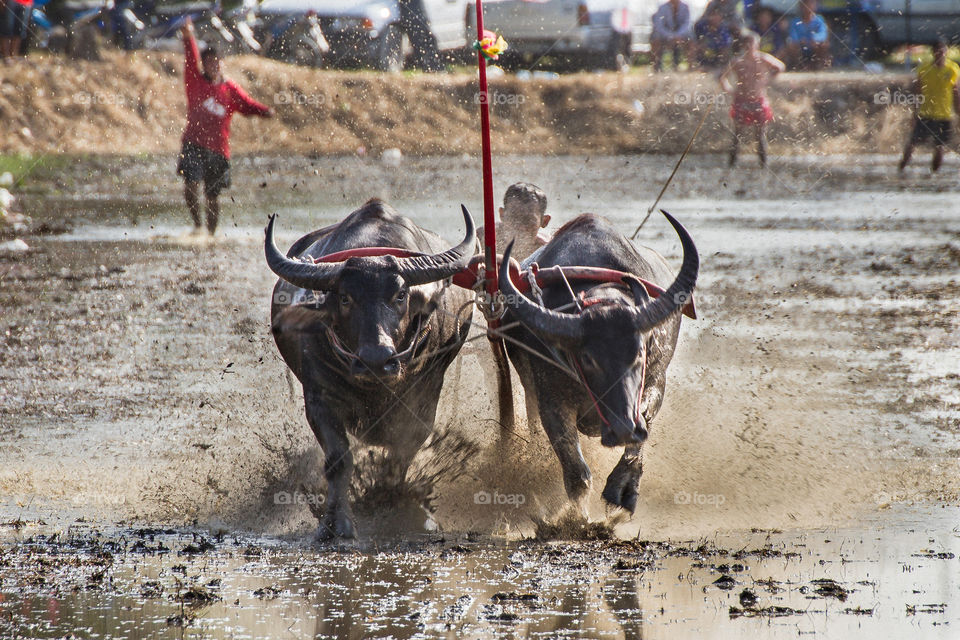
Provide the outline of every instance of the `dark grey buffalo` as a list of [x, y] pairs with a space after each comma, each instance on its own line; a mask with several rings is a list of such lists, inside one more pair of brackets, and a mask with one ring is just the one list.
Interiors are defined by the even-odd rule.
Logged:
[[[585, 509], [584, 499], [591, 484], [591, 472], [581, 453], [578, 435], [600, 436], [603, 446], [625, 446], [623, 456], [608, 478], [602, 496], [606, 502], [633, 512], [637, 502], [637, 489], [642, 470], [642, 445], [663, 401], [667, 366], [672, 358], [678, 338], [682, 307], [692, 296], [700, 263], [694, 243], [683, 227], [672, 217], [664, 213], [679, 235], [684, 251], [683, 264], [675, 280], [665, 260], [652, 249], [636, 248], [601, 217], [585, 213], [562, 227], [551, 241], [533, 256], [541, 269], [557, 265], [599, 267], [631, 273], [623, 283], [570, 282], [583, 310], [574, 304], [566, 282], [543, 286], [542, 305], [519, 293], [503, 268], [500, 273], [500, 285], [508, 310], [503, 323], [512, 339], [540, 353], [538, 358], [511, 341], [507, 350], [523, 384], [528, 406], [538, 408], [540, 420], [561, 463], [567, 495]], [[668, 289], [657, 298], [651, 298], [637, 277]]]
[[[475, 228], [469, 213], [463, 209], [466, 233], [462, 243], [446, 251], [440, 237], [423, 229], [379, 200], [371, 200], [338, 224], [303, 236], [285, 256], [278, 250], [273, 239], [274, 215], [266, 229], [265, 250], [268, 267], [281, 278], [275, 286], [271, 312], [273, 335], [281, 355], [303, 386], [307, 419], [323, 450], [328, 491], [325, 514], [319, 530], [319, 537], [354, 537], [355, 529], [348, 493], [353, 467], [348, 432], [363, 442], [388, 448], [405, 470], [432, 430], [445, 371], [456, 356], [469, 330], [470, 293], [450, 285], [449, 278], [466, 267], [476, 248]], [[339, 263], [313, 262], [318, 257], [361, 247], [394, 247], [422, 254], [406, 257], [351, 257]]]

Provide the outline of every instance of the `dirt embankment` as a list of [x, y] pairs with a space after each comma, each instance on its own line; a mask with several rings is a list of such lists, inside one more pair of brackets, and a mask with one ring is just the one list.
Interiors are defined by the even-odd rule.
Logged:
[[[406, 154], [437, 155], [475, 153], [479, 146], [476, 85], [472, 74], [404, 75], [310, 70], [251, 56], [239, 56], [227, 61], [227, 72], [257, 98], [276, 108], [279, 118], [268, 122], [234, 121], [235, 152], [331, 154], [374, 152], [397, 146]], [[709, 103], [715, 104], [694, 150], [701, 152], [722, 150], [730, 136], [727, 98], [719, 92], [714, 76], [697, 73], [653, 76], [639, 69], [630, 74], [575, 74], [558, 78], [519, 79], [511, 75], [492, 81], [493, 146], [496, 152], [554, 154], [664, 152], [682, 148]], [[139, 52], [130, 55], [108, 54], [104, 62], [77, 62], [41, 56], [0, 70], [0, 117], [5, 123], [0, 152], [133, 153], [171, 152], [177, 149], [185, 113], [181, 55]], [[770, 93], [777, 118], [770, 128], [771, 143], [777, 153], [874, 152], [899, 147], [909, 121], [908, 75], [824, 74], [784, 74]]]

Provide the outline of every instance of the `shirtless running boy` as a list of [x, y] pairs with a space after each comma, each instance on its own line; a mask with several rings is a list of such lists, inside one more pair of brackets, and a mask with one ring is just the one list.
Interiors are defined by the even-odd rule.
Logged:
[[[785, 64], [775, 57], [759, 50], [760, 38], [755, 32], [747, 32], [742, 37], [744, 52], [731, 62], [720, 78], [720, 84], [725, 91], [733, 96], [733, 104], [730, 110], [730, 115], [734, 122], [735, 128], [729, 163], [732, 167], [736, 162], [740, 140], [746, 128], [751, 127], [755, 130], [758, 146], [758, 155], [762, 166], [766, 165], [767, 145], [765, 127], [773, 118], [773, 113], [765, 91], [776, 75], [785, 69]], [[735, 86], [731, 84], [731, 76], [737, 77]]]

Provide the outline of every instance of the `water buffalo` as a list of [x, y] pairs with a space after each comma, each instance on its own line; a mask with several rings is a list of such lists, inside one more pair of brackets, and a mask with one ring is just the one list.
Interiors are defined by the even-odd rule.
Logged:
[[[366, 443], [386, 447], [405, 470], [432, 430], [445, 371], [456, 356], [469, 330], [469, 292], [450, 286], [449, 278], [466, 267], [476, 248], [475, 225], [464, 207], [466, 233], [462, 243], [445, 251], [440, 237], [418, 226], [375, 198], [335, 225], [310, 233], [296, 242], [286, 256], [279, 251], [273, 239], [274, 215], [266, 228], [265, 251], [268, 266], [280, 278], [273, 290], [272, 329], [279, 352], [303, 386], [306, 417], [324, 453], [328, 495], [318, 534], [320, 538], [356, 536], [348, 492], [354, 466], [347, 433]], [[319, 257], [362, 247], [389, 247], [410, 250], [411, 256], [350, 257], [340, 262], [314, 262]]]
[[[642, 444], [663, 401], [666, 371], [675, 349], [681, 320], [681, 309], [693, 293], [700, 263], [693, 241], [682, 226], [668, 214], [664, 213], [679, 235], [683, 249], [683, 263], [675, 280], [665, 260], [652, 249], [636, 248], [605, 219], [584, 213], [561, 228], [548, 244], [531, 257], [542, 269], [558, 265], [608, 268], [629, 274], [622, 283], [570, 282], [582, 311], [574, 304], [566, 281], [543, 286], [542, 306], [517, 291], [504, 268], [500, 272], [500, 286], [508, 311], [503, 324], [512, 339], [507, 349], [523, 385], [531, 417], [537, 414], [559, 459], [567, 494], [586, 513], [585, 499], [591, 483], [591, 473], [580, 448], [578, 431], [587, 436], [600, 436], [603, 446], [625, 446], [623, 456], [607, 479], [602, 495], [606, 502], [633, 512], [637, 502], [637, 489], [642, 470]], [[639, 279], [661, 286], [673, 280], [666, 292], [653, 299]], [[516, 341], [538, 352], [542, 359], [517, 346]], [[512, 247], [508, 247], [504, 259], [507, 265]]]

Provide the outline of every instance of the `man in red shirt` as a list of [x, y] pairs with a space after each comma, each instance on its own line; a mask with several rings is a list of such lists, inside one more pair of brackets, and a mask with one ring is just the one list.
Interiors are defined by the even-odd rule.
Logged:
[[222, 189], [230, 186], [229, 161], [229, 144], [230, 124], [233, 113], [238, 112], [244, 115], [273, 116], [273, 110], [249, 97], [237, 84], [223, 76], [221, 60], [217, 51], [209, 45], [200, 55], [191, 21], [188, 17], [182, 29], [185, 57], [185, 82], [187, 102], [187, 124], [183, 136], [177, 171], [185, 180], [185, 198], [197, 232], [202, 228], [199, 197], [199, 183], [203, 180], [206, 199], [206, 224], [208, 232], [213, 236], [219, 219], [218, 197]]

